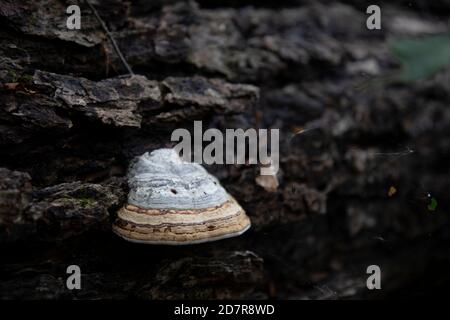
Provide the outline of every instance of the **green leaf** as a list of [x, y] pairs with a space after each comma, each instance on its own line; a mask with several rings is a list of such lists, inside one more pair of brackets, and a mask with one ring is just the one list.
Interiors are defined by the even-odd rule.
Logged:
[[402, 81], [412, 81], [421, 79], [432, 75], [439, 71], [443, 68], [450, 65], [450, 35], [435, 35], [414, 39], [405, 39], [393, 41], [390, 45], [390, 50], [400, 61], [402, 67], [396, 78]]

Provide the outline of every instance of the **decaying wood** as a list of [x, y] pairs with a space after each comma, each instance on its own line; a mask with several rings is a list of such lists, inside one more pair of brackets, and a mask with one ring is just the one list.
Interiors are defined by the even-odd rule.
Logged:
[[[65, 29], [65, 0], [5, 0], [0, 3], [0, 243], [2, 250], [0, 298], [140, 298], [153, 299], [186, 298], [285, 298], [320, 299], [382, 297], [405, 292], [418, 278], [425, 292], [450, 281], [448, 273], [436, 271], [436, 265], [449, 266], [448, 221], [450, 102], [448, 69], [424, 80], [408, 84], [383, 83], [366, 89], [366, 80], [391, 72], [399, 63], [389, 54], [388, 39], [448, 32], [450, 6], [448, 1], [419, 1], [411, 8], [406, 1], [395, 1], [383, 7], [383, 30], [371, 32], [365, 28], [365, 9], [354, 0], [336, 3], [291, 0], [282, 8], [282, 3], [266, 5], [252, 1], [253, 7], [220, 1], [216, 7], [208, 2], [99, 0], [94, 3], [135, 74], [128, 76], [96, 18], [83, 2], [71, 1], [83, 7], [82, 31]], [[266, 190], [254, 180], [260, 175], [257, 166], [207, 166], [250, 216], [253, 228], [242, 237], [198, 246], [168, 249], [128, 243], [112, 235], [111, 224], [117, 210], [125, 204], [128, 188], [125, 177], [130, 160], [144, 152], [173, 145], [169, 137], [175, 127], [191, 128], [193, 119], [215, 128], [281, 128], [280, 167], [277, 186]], [[369, 292], [365, 286], [366, 269], [369, 264], [379, 264], [385, 274], [382, 292]], [[77, 263], [83, 271], [83, 290], [68, 291], [65, 286], [66, 266]], [[431, 212], [427, 208], [428, 193], [438, 200], [438, 211]], [[397, 192], [389, 195], [390, 186]]]

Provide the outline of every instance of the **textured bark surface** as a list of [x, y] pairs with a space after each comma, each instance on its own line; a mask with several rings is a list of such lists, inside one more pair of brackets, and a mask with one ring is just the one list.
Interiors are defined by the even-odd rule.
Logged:
[[[411, 83], [369, 82], [393, 71], [399, 65], [387, 47], [392, 39], [449, 32], [450, 1], [396, 1], [383, 5], [382, 30], [370, 31], [365, 27], [367, 5], [356, 1], [327, 2], [293, 0], [277, 2], [250, 1], [247, 6], [238, 1], [201, 2], [100, 0], [92, 1], [111, 31], [136, 75], [128, 75], [95, 17], [83, 1], [78, 2], [82, 9], [82, 30], [65, 29], [67, 0], [4, 0], [0, 2], [0, 228], [1, 264], [0, 298], [62, 299], [133, 298], [145, 299], [278, 298], [311, 299], [410, 297], [432, 294], [450, 284], [449, 226], [450, 70], [445, 68], [432, 77]], [[174, 145], [169, 138], [174, 128], [192, 128], [193, 120], [203, 120], [203, 128], [279, 128], [281, 133], [279, 186], [269, 188], [259, 177], [259, 167], [242, 165], [205, 166], [241, 204], [252, 220], [252, 229], [241, 237], [201, 245], [171, 248], [127, 243], [111, 233], [111, 221], [126, 199], [128, 188], [124, 175], [131, 160], [146, 151]], [[382, 271], [382, 291], [366, 290], [366, 266], [378, 264]], [[68, 290], [65, 285], [67, 265], [78, 264], [82, 271], [82, 290]], [[429, 197], [437, 199], [437, 210], [429, 210]]]

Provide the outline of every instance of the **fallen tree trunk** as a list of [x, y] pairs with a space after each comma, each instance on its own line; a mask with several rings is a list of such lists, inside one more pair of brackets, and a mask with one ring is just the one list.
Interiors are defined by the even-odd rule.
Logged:
[[[398, 294], [427, 294], [449, 283], [449, 273], [437, 266], [449, 266], [448, 175], [450, 117], [449, 70], [444, 70], [427, 79], [409, 84], [384, 83], [361, 90], [368, 77], [378, 77], [393, 70], [398, 63], [389, 53], [387, 39], [448, 32], [449, 1], [438, 1], [424, 11], [424, 1], [411, 8], [400, 2], [383, 8], [383, 29], [375, 32], [365, 29], [365, 12], [349, 0], [342, 3], [314, 3], [307, 1], [288, 1], [286, 5], [246, 7], [237, 2], [231, 7], [192, 2], [96, 1], [96, 8], [108, 26], [136, 75], [127, 75], [99, 23], [82, 1], [82, 30], [69, 31], [65, 27], [65, 1], [49, 0], [42, 2], [4, 0], [0, 5], [0, 238], [2, 253], [0, 295], [2, 299], [117, 298], [171, 299], [250, 298], [282, 298], [315, 299], [392, 297]], [[242, 237], [190, 247], [166, 248], [126, 243], [111, 233], [111, 221], [126, 199], [128, 188], [125, 177], [130, 160], [144, 152], [174, 145], [169, 136], [175, 128], [191, 128], [193, 120], [202, 120], [206, 128], [277, 128], [281, 129], [279, 186], [271, 191], [257, 182], [258, 167], [242, 165], [205, 166], [244, 207], [254, 227]], [[378, 264], [383, 272], [383, 290], [375, 292], [366, 289], [366, 266]], [[65, 284], [67, 265], [80, 265], [83, 275], [83, 290], [69, 291]], [[438, 209], [429, 210], [429, 197], [437, 199]], [[408, 290], [416, 282], [419, 288]]]

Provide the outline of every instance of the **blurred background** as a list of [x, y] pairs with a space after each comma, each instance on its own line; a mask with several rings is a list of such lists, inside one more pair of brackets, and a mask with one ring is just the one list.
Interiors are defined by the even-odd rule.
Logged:
[[[443, 297], [450, 282], [449, 212], [450, 110], [450, 1], [275, 1], [163, 1], [89, 0], [95, 11], [84, 1], [44, 0], [1, 0], [0, 7], [0, 299], [390, 299]], [[169, 138], [174, 128], [192, 128], [194, 120], [202, 120], [205, 128], [280, 128], [280, 172], [266, 181], [258, 180], [259, 167], [243, 165], [205, 166], [242, 205], [251, 219], [253, 228], [241, 237], [199, 245], [180, 247], [145, 246], [126, 242], [111, 233], [111, 222], [119, 208], [126, 202], [128, 188], [125, 177], [130, 160], [144, 152], [173, 145]], [[78, 264], [82, 273], [82, 290], [66, 289], [66, 267]], [[81, 29], [68, 30], [66, 8], [75, 3], [81, 8]], [[381, 29], [368, 30], [366, 8], [375, 3], [381, 10]], [[373, 264], [381, 269], [381, 290], [368, 290], [366, 269]], [[104, 23], [134, 75], [130, 74], [101, 24]], [[220, 93], [220, 99], [207, 98], [209, 88]]]

